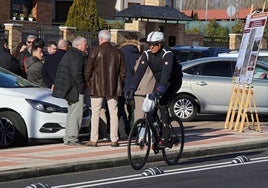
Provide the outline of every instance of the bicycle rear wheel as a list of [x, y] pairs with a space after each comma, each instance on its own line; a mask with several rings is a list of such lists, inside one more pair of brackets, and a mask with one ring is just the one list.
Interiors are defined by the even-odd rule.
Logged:
[[144, 119], [138, 119], [134, 124], [130, 132], [128, 139], [128, 146], [127, 150], [128, 154], [128, 158], [131, 166], [133, 169], [138, 170], [142, 168], [146, 163], [149, 155], [151, 143], [151, 134], [149, 134], [149, 128], [146, 124], [146, 120]]
[[183, 152], [184, 144], [184, 129], [182, 121], [177, 117], [173, 116], [175, 117], [171, 117], [169, 121], [170, 135], [170, 139], [169, 146], [162, 150], [162, 154], [165, 161], [168, 165], [173, 165], [177, 163], [181, 157]]

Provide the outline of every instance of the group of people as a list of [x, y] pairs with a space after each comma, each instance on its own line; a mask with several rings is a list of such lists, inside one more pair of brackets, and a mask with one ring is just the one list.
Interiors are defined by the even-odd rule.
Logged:
[[8, 40], [5, 38], [0, 38], [0, 54], [1, 58], [0, 62], [0, 66], [20, 76], [41, 87], [52, 88], [55, 78], [57, 68], [61, 59], [70, 46], [69, 41], [62, 39], [57, 42], [53, 41], [49, 41], [46, 45], [43, 39], [38, 38], [34, 35], [28, 35], [25, 43], [19, 43], [12, 55], [8, 47]]
[[62, 39], [57, 42], [48, 42], [46, 53], [44, 49], [45, 44], [43, 40], [32, 35], [27, 36], [26, 46], [21, 47], [19, 68], [21, 69], [20, 74], [32, 82], [42, 87], [49, 87], [52, 91], [52, 96], [65, 99], [68, 104], [68, 113], [67, 113], [65, 134], [63, 140], [65, 145], [81, 145], [78, 134], [81, 128], [83, 113], [83, 107], [86, 100], [89, 99], [91, 108], [91, 122], [90, 139], [84, 145], [94, 147], [98, 146], [99, 134], [99, 126], [103, 108], [107, 108], [110, 122], [110, 138], [112, 147], [119, 147], [118, 138], [126, 138], [134, 121], [143, 116], [141, 109], [142, 99], [134, 97], [134, 93], [150, 94], [151, 99], [157, 96], [160, 96], [161, 111], [163, 127], [163, 140], [167, 139], [168, 135], [168, 131], [164, 131], [168, 120], [167, 113], [169, 101], [173, 98], [181, 86], [182, 76], [181, 67], [177, 62], [173, 54], [168, 47], [164, 45], [164, 33], [157, 31], [151, 32], [146, 39], [141, 39], [133, 43], [127, 42], [119, 47], [111, 43], [111, 33], [107, 30], [101, 30], [98, 34], [98, 45], [89, 49], [86, 38], [79, 36], [73, 39], [72, 43]]

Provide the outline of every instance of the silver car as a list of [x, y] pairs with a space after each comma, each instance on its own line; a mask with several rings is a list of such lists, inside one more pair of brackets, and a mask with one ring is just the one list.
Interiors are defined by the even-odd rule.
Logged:
[[[172, 115], [176, 115], [184, 121], [191, 121], [199, 114], [226, 114], [229, 105], [233, 84], [232, 78], [236, 62], [236, 58], [224, 57], [211, 57], [207, 58], [202, 58], [181, 63], [183, 72], [183, 81], [181, 89], [178, 91], [176, 96], [171, 103], [170, 109]], [[258, 114], [268, 114], [268, 82], [266, 73], [268, 72], [268, 64], [258, 60], [255, 70], [255, 74], [252, 82], [256, 103]]]

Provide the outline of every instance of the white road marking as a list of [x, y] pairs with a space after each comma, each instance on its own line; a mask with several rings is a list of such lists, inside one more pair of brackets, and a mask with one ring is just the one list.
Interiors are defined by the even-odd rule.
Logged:
[[218, 169], [223, 168], [236, 166], [241, 165], [245, 165], [257, 163], [266, 162], [268, 161], [268, 157], [262, 157], [258, 158], [254, 158], [250, 161], [245, 163], [241, 163], [233, 164], [231, 161], [227, 162], [218, 163], [203, 165], [189, 167], [177, 169], [165, 170], [163, 174], [161, 174], [153, 176], [142, 176], [141, 174], [137, 174], [125, 176], [96, 180], [86, 182], [82, 182], [70, 184], [55, 186], [51, 187], [54, 188], [85, 188], [89, 187], [105, 185], [124, 182], [139, 180], [149, 178], [153, 178], [163, 176], [168, 176], [178, 174], [179, 174], [202, 171], [214, 169]]

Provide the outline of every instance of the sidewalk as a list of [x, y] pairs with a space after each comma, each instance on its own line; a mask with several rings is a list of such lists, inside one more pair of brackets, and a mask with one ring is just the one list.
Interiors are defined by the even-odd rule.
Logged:
[[[63, 173], [119, 166], [128, 165], [127, 154], [127, 141], [120, 141], [120, 147], [114, 148], [110, 146], [110, 142], [100, 142], [99, 147], [73, 146], [67, 146], [62, 143], [6, 149], [0, 149], [0, 182], [18, 179]], [[185, 142], [183, 158], [184, 158], [234, 152], [244, 150], [268, 147], [268, 123], [264, 122], [261, 122], [262, 133], [260, 133], [253, 130], [245, 129], [243, 133], [228, 129], [224, 129], [224, 121], [201, 121], [199, 122], [190, 122], [184, 123], [185, 129]], [[154, 156], [155, 160], [162, 159], [161, 151], [158, 155], [151, 154], [150, 157]]]

